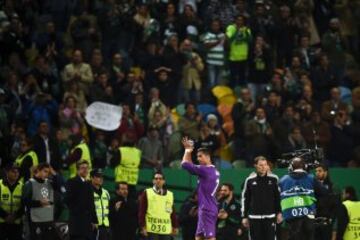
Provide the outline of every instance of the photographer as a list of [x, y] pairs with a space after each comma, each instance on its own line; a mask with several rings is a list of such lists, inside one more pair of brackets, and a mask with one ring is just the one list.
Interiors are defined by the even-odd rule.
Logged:
[[281, 205], [283, 216], [288, 226], [289, 236], [289, 240], [314, 240], [316, 205], [316, 200], [315, 195], [320, 196], [325, 194], [325, 190], [321, 185], [321, 183], [314, 178], [314, 176], [307, 173], [307, 165], [302, 157], [296, 157], [291, 160], [289, 168], [290, 173], [281, 178], [279, 186], [281, 191]]

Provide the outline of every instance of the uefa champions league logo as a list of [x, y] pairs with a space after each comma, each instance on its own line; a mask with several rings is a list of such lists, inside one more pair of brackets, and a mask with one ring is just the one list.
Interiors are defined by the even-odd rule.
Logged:
[[47, 188], [43, 187], [42, 189], [41, 187], [40, 193], [41, 191], [41, 196], [45, 199], [49, 199], [49, 190]]

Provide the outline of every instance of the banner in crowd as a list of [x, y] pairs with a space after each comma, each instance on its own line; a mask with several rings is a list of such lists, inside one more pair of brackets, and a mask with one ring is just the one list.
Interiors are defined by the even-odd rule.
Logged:
[[88, 124], [93, 127], [102, 130], [107, 131], [111, 131], [115, 130], [119, 127], [121, 118], [122, 116], [122, 107], [102, 102], [95, 102], [88, 106], [86, 110], [86, 114], [85, 118]]

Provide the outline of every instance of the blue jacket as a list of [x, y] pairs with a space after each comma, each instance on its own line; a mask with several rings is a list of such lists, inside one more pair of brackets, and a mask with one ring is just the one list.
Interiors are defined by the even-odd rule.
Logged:
[[316, 213], [316, 204], [315, 191], [319, 186], [321, 189], [320, 183], [314, 179], [314, 176], [305, 172], [295, 172], [288, 175], [282, 177], [279, 184], [281, 192], [280, 196], [281, 198], [281, 207], [284, 219], [286, 220], [303, 217], [305, 216], [310, 217], [314, 217]]

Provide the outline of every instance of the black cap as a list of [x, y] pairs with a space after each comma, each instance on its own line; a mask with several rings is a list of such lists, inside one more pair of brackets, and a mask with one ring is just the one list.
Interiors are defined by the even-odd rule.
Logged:
[[13, 169], [20, 169], [20, 168], [16, 163], [12, 162], [10, 163], [8, 163], [5, 168], [6, 171], [9, 171]]
[[96, 168], [94, 169], [90, 172], [90, 176], [93, 177], [103, 177], [103, 173], [102, 169]]

